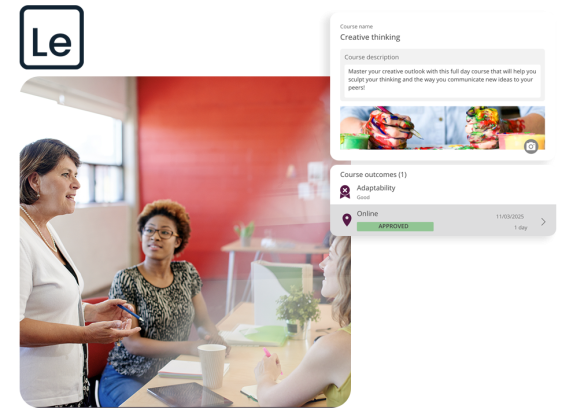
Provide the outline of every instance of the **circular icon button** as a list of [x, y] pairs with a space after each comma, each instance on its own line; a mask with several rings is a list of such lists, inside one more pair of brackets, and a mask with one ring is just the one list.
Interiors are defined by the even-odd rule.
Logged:
[[538, 142], [533, 139], [530, 139], [526, 141], [524, 145], [524, 149], [528, 154], [532, 154], [538, 151], [539, 147]]
[[345, 198], [350, 198], [350, 187], [347, 185], [342, 185], [340, 189], [340, 198], [347, 197]]

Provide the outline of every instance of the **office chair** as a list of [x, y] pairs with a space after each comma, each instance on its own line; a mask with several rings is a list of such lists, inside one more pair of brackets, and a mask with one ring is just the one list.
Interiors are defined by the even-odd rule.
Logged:
[[[100, 407], [99, 396], [98, 397], [99, 382], [102, 373], [106, 366], [109, 352], [114, 347], [114, 343], [106, 344], [88, 343], [88, 376], [90, 384], [90, 391], [89, 395], [90, 405], [94, 407]], [[97, 297], [82, 300], [84, 303], [97, 304], [108, 299], [108, 297]], [[86, 326], [91, 323], [86, 322]]]

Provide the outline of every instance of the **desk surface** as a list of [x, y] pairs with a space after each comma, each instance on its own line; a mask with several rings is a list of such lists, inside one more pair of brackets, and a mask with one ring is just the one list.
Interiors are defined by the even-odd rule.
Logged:
[[[215, 392], [233, 401], [232, 407], [257, 407], [258, 403], [240, 393], [242, 387], [256, 384], [253, 370], [264, 354], [262, 348], [250, 347], [237, 347], [232, 347], [230, 354], [225, 361], [231, 364], [228, 372], [224, 378], [222, 387], [215, 390]], [[283, 347], [270, 347], [270, 352], [277, 353], [281, 361], [284, 377], [295, 369], [300, 363], [315, 338], [320, 335], [326, 334], [326, 332], [315, 332], [319, 329], [333, 328], [327, 332], [332, 332], [339, 328], [338, 324], [333, 321], [331, 314], [331, 306], [326, 304], [319, 305], [321, 312], [321, 320], [316, 323], [312, 323], [309, 338], [304, 341], [298, 341], [288, 340]], [[164, 407], [165, 405], [147, 392], [148, 388], [193, 382], [194, 380], [184, 379], [162, 378], [157, 375], [125, 402], [120, 407]], [[217, 324], [218, 330], [232, 330], [239, 324], [253, 324], [254, 318], [254, 305], [250, 303], [240, 303], [232, 312]], [[199, 361], [198, 357], [187, 355], [182, 355], [177, 358], [183, 360]], [[325, 400], [308, 405], [322, 407], [326, 406]], [[201, 384], [203, 381], [194, 381]]]
[[222, 247], [221, 246], [221, 251], [225, 252], [229, 252], [233, 251], [238, 252], [255, 252], [289, 254], [328, 254], [330, 248], [324, 247], [318, 243], [303, 243], [286, 240], [278, 240], [282, 243], [289, 243], [295, 246], [283, 247], [262, 247], [261, 244], [262, 238], [251, 238], [251, 246], [243, 247], [241, 245], [240, 240], [237, 240]]

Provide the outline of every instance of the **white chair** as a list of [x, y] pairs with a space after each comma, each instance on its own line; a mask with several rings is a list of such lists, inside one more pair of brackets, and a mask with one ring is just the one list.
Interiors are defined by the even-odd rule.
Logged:
[[276, 316], [277, 300], [280, 296], [289, 294], [292, 286], [302, 289], [303, 292], [313, 292], [313, 266], [310, 264], [299, 264], [273, 263], [265, 261], [255, 261], [250, 264], [252, 264], [252, 274], [254, 301], [254, 315], [255, 325], [285, 325], [285, 322], [277, 319]]

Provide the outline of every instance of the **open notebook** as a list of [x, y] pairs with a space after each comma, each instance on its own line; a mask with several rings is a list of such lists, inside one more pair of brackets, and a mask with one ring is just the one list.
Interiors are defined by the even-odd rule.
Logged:
[[[251, 385], [249, 386], [245, 386], [241, 389], [241, 393], [247, 396], [256, 402], [258, 402], [257, 391], [257, 385]], [[325, 395], [321, 393], [311, 400], [310, 400], [305, 403], [311, 402], [315, 402], [319, 401], [326, 400], [326, 399]], [[279, 383], [281, 380], [279, 379], [275, 382]]]
[[240, 324], [234, 331], [220, 331], [219, 333], [228, 344], [232, 346], [280, 346], [284, 344], [287, 339], [287, 331], [286, 327], [280, 326], [267, 325], [263, 326], [255, 325]]
[[[200, 362], [192, 361], [172, 360], [160, 370], [158, 371], [158, 375], [162, 377], [176, 378], [193, 379], [202, 379], [202, 368]], [[228, 372], [230, 365], [229, 363], [224, 363], [224, 375]]]

